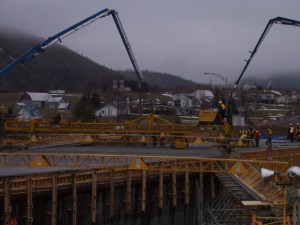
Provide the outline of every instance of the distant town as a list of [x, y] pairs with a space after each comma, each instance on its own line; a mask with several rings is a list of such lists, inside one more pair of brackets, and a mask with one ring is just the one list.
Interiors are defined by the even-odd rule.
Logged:
[[87, 94], [69, 94], [62, 90], [50, 90], [47, 92], [28, 92], [12, 94], [13, 93], [1, 93], [0, 98], [6, 98], [6, 101], [2, 101], [1, 112], [3, 118], [9, 118], [21, 120], [40, 119], [50, 119], [59, 113], [64, 121], [80, 121], [84, 122], [103, 121], [124, 121], [138, 116], [142, 114], [152, 114], [164, 116], [174, 121], [181, 123], [198, 123], [199, 110], [217, 110], [218, 105], [218, 101], [223, 101], [231, 111], [235, 118], [233, 121], [233, 126], [261, 126], [263, 125], [285, 127], [290, 123], [297, 123], [299, 114], [299, 105], [300, 93], [296, 91], [280, 91], [269, 89], [265, 90], [252, 85], [243, 85], [242, 89], [233, 91], [232, 93], [223, 86], [214, 86], [206, 90], [197, 90], [187, 93], [172, 93], [168, 92], [158, 93], [142, 93], [140, 100], [139, 93], [133, 92], [123, 84], [117, 88], [112, 88], [111, 91]]

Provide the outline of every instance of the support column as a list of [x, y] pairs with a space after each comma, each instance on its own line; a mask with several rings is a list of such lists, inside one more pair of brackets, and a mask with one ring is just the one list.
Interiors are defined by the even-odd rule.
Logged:
[[163, 189], [164, 185], [163, 176], [163, 172], [161, 169], [159, 172], [159, 197], [158, 195], [159, 201], [159, 208], [162, 209], [163, 207]]
[[176, 181], [176, 171], [172, 171], [172, 204], [175, 208], [177, 205], [177, 193], [176, 184], [177, 186]]
[[51, 206], [51, 225], [56, 225], [57, 216], [56, 212], [57, 214], [57, 181], [55, 173], [52, 177], [52, 189]]
[[300, 216], [300, 202], [299, 199], [297, 204], [298, 208], [298, 225], [300, 225], [300, 218], [299, 220]]
[[115, 203], [115, 187], [114, 176], [115, 172], [112, 170], [111, 169], [110, 176], [110, 199], [109, 208], [110, 208], [109, 212], [110, 214], [110, 218], [113, 218], [114, 216], [115, 206], [114, 201]]
[[97, 204], [97, 171], [95, 170], [92, 171], [91, 189], [91, 221], [92, 225], [96, 224], [96, 220]]
[[32, 180], [30, 175], [28, 175], [27, 178], [27, 207], [26, 224], [28, 225], [32, 225], [33, 220], [32, 211], [33, 206], [32, 197]]
[[[198, 217], [197, 217], [199, 222], [197, 223], [202, 224], [203, 224], [203, 220], [204, 220], [203, 216], [204, 210], [204, 174], [203, 172], [199, 172], [199, 203], [197, 213], [198, 211]], [[203, 171], [202, 163], [200, 163], [200, 171]]]
[[76, 225], [77, 221], [77, 185], [76, 174], [73, 174], [72, 181], [72, 225]]
[[146, 211], [146, 184], [147, 186], [146, 175], [147, 175], [146, 170], [142, 170], [142, 192], [141, 196], [142, 194], [141, 199], [141, 211], [144, 212]]
[[126, 213], [129, 214], [131, 213], [132, 202], [131, 199], [132, 192], [131, 185], [131, 170], [127, 170], [126, 177], [127, 175], [126, 188]]
[[200, 206], [201, 210], [203, 209], [204, 205], [204, 179], [203, 172], [200, 172], [199, 175], [199, 179], [200, 195]]
[[11, 202], [10, 185], [10, 180], [7, 176], [4, 180], [4, 224], [8, 224], [10, 222], [11, 218], [12, 207], [11, 206]]
[[214, 183], [215, 178], [214, 173], [210, 173], [210, 177], [211, 189], [211, 197], [212, 201], [214, 201], [216, 197], [215, 196], [215, 181]]
[[187, 169], [185, 171], [185, 190], [184, 194], [185, 198], [184, 196], [185, 201], [185, 205], [188, 205], [190, 201], [189, 197], [190, 193], [190, 186], [189, 177], [189, 173]]

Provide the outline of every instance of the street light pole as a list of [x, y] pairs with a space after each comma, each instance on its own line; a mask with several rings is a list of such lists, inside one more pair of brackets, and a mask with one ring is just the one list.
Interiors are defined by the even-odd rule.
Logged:
[[[226, 104], [225, 102], [227, 109], [227, 115], [231, 113], [229, 110], [231, 110], [231, 105], [229, 108], [228, 106], [228, 97], [226, 89], [227, 91], [227, 85], [228, 85], [227, 81], [227, 77], [225, 77], [221, 75], [214, 73], [207, 72], [203, 74], [206, 75], [212, 75], [217, 77], [221, 79], [225, 82], [225, 95], [226, 93], [225, 98]], [[230, 119], [231, 121], [231, 118]]]
[[223, 76], [218, 74], [212, 73], [206, 72], [208, 73], [204, 73], [204, 75], [212, 75], [216, 76], [221, 79], [225, 82], [225, 88], [227, 88], [227, 78]]

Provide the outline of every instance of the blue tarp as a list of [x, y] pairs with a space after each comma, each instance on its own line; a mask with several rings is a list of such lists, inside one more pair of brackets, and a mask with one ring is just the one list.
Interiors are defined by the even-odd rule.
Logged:
[[[287, 138], [287, 136], [279, 135], [273, 135], [272, 138], [274, 140], [286, 140]], [[261, 135], [261, 139], [267, 139], [267, 135]]]

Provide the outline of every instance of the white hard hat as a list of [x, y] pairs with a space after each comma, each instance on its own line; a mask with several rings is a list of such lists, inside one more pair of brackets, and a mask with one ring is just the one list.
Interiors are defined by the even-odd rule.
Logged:
[[222, 104], [222, 101], [219, 101], [219, 104]]

